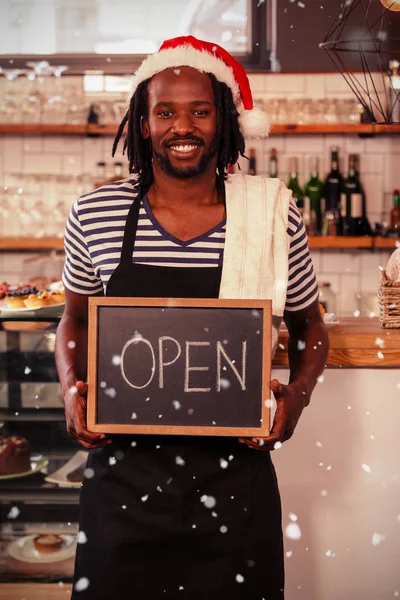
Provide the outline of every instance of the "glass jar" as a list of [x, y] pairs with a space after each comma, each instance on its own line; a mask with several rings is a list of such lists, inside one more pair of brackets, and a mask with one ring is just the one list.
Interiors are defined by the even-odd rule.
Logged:
[[319, 292], [319, 301], [323, 306], [327, 314], [328, 313], [336, 313], [336, 295], [331, 288], [331, 282], [318, 282]]

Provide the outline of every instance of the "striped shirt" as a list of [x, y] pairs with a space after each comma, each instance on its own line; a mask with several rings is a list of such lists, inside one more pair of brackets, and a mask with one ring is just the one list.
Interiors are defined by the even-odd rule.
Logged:
[[[68, 290], [78, 294], [93, 295], [105, 289], [109, 279], [119, 263], [126, 219], [133, 201], [137, 195], [137, 188], [133, 188], [134, 180], [128, 178], [121, 181], [111, 183], [80, 197], [72, 208], [67, 223], [65, 233], [65, 263], [63, 275], [63, 284]], [[189, 267], [216, 267], [222, 265], [225, 238], [226, 220], [221, 222], [208, 232], [188, 241], [179, 240], [164, 230], [153, 215], [146, 196], [143, 196], [141, 204], [132, 262], [160, 266]], [[318, 297], [318, 290], [304, 225], [294, 200], [291, 200], [289, 208], [288, 233], [290, 239], [289, 262], [289, 275], [285, 310], [297, 311], [307, 307]]]

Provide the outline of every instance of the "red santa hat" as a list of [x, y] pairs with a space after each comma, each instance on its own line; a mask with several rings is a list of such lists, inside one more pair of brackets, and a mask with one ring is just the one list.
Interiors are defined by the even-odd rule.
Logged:
[[200, 40], [192, 36], [181, 36], [163, 42], [158, 52], [148, 56], [143, 62], [134, 75], [132, 87], [132, 95], [136, 90], [139, 84], [166, 69], [187, 66], [206, 73], [212, 73], [218, 81], [225, 83], [231, 89], [234, 102], [239, 114], [239, 123], [242, 134], [247, 138], [268, 138], [270, 123], [267, 115], [254, 105], [248, 77], [243, 67], [235, 58], [219, 45]]

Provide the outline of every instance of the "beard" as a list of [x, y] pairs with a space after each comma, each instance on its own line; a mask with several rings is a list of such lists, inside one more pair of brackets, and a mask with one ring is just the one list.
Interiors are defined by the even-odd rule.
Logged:
[[197, 165], [185, 167], [175, 167], [170, 160], [168, 154], [162, 154], [154, 151], [155, 156], [162, 170], [168, 175], [180, 180], [189, 179], [202, 174], [207, 170], [211, 161], [217, 155], [217, 149], [211, 148], [209, 152], [202, 155]]

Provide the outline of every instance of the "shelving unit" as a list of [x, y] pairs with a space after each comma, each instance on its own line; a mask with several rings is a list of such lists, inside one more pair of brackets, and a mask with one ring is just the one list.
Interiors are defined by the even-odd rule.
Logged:
[[[369, 135], [385, 135], [400, 134], [400, 125], [359, 124], [355, 125], [347, 124], [281, 124], [272, 125], [271, 135], [300, 134], [300, 135], [325, 134], [346, 134]], [[94, 125], [76, 125], [28, 124], [0, 124], [0, 134], [33, 135], [38, 135], [42, 134], [51, 135], [90, 135], [94, 136], [105, 135], [115, 135], [118, 128], [117, 124], [100, 126]]]

